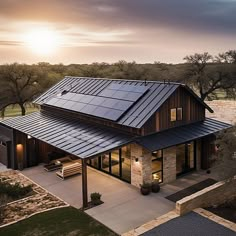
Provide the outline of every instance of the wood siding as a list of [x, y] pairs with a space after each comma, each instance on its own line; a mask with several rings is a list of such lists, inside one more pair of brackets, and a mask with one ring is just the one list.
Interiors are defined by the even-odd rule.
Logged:
[[[142, 134], [145, 135], [167, 129], [192, 123], [199, 121], [201, 121], [205, 119], [205, 107], [188, 92], [183, 88], [180, 88], [176, 90], [176, 91], [160, 108], [148, 121], [143, 127]], [[171, 121], [170, 112], [171, 108], [182, 108], [183, 110], [183, 116], [181, 121]]]

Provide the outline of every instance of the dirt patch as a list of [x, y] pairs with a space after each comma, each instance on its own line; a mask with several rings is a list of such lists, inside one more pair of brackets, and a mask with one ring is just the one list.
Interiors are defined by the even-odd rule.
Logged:
[[0, 207], [0, 225], [8, 224], [28, 217], [39, 212], [47, 210], [58, 207], [66, 206], [67, 204], [53, 195], [49, 193], [44, 189], [32, 182], [27, 178], [23, 175], [17, 171], [7, 171], [0, 173], [0, 177], [1, 181], [5, 181], [10, 184], [20, 183], [22, 187], [23, 186], [27, 186], [31, 184], [33, 192], [32, 194], [24, 198], [14, 201], [9, 202], [4, 205]]
[[234, 198], [234, 199], [218, 206], [210, 207], [206, 208], [206, 209], [214, 214], [219, 216], [225, 219], [233, 222], [236, 223], [236, 198]]

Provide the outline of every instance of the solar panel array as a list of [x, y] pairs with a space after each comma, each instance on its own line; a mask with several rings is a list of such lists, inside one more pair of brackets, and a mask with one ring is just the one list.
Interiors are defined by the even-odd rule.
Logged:
[[97, 96], [84, 94], [73, 93], [69, 92], [60, 94], [50, 99], [46, 104], [82, 113], [114, 121], [117, 121], [147, 90], [148, 89], [144, 86], [124, 85], [112, 84], [105, 89]]

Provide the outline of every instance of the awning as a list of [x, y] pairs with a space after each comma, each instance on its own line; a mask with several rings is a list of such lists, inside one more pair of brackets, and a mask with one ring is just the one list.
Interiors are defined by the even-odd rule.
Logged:
[[228, 128], [233, 127], [229, 124], [225, 123], [215, 120], [209, 118], [204, 121], [191, 124], [179, 127], [173, 128], [150, 135], [137, 138], [136, 139], [137, 143], [151, 151], [155, 151], [161, 149], [188, 142], [193, 140], [198, 139], [203, 137], [220, 131]]
[[108, 129], [101, 125], [92, 125], [88, 123], [83, 122], [77, 119], [70, 118], [66, 116], [64, 117], [60, 117], [56, 116], [51, 113], [44, 111], [40, 111], [42, 112], [37, 112], [24, 116], [12, 118], [0, 122], [5, 125], [22, 132], [33, 137], [58, 148], [64, 151], [77, 156], [81, 158], [89, 158], [124, 145], [131, 141], [132, 137], [125, 134], [120, 133], [113, 129]]

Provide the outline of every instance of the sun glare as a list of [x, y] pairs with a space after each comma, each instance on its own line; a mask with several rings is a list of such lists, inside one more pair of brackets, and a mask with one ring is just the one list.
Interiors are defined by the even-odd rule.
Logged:
[[26, 44], [31, 48], [34, 53], [45, 55], [50, 54], [54, 52], [58, 46], [59, 43], [57, 34], [55, 32], [45, 29], [40, 29], [38, 30], [34, 30], [27, 34], [26, 39]]

